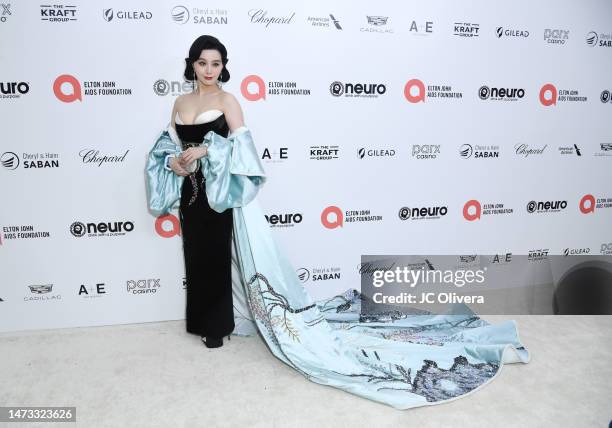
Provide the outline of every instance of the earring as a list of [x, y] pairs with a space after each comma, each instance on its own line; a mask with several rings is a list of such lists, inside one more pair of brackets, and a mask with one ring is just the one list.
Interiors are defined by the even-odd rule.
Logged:
[[199, 88], [197, 82], [197, 76], [195, 71], [194, 69], [193, 75], [194, 73], [193, 86], [193, 92], [199, 92]]

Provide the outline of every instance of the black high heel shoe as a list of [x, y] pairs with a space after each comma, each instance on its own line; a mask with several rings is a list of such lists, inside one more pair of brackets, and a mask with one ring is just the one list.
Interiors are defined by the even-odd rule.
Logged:
[[[215, 348], [223, 346], [223, 338], [218, 338], [205, 336], [201, 336], [201, 339], [204, 344], [209, 348]], [[231, 335], [227, 335], [227, 340], [231, 340]]]
[[207, 336], [206, 337], [202, 336], [201, 338], [203, 342], [207, 348], [217, 348], [223, 346], [223, 337], [219, 338]]

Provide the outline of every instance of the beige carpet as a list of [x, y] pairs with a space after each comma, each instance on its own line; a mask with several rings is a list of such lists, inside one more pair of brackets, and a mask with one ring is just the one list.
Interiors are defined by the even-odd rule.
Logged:
[[[498, 377], [479, 391], [464, 398], [443, 404], [401, 411], [339, 390], [309, 381], [273, 356], [259, 337], [247, 338], [233, 336], [221, 349], [206, 349], [198, 337], [185, 333], [183, 321], [0, 334], [0, 385], [0, 406], [77, 406], [77, 426], [88, 427], [292, 427], [392, 427], [400, 426], [423, 427], [607, 427], [612, 417], [612, 316], [483, 316], [492, 323], [511, 318], [517, 321], [521, 340], [532, 353], [531, 363], [506, 365]], [[31, 425], [67, 427], [75, 423]], [[5, 424], [14, 427], [26, 424]]]

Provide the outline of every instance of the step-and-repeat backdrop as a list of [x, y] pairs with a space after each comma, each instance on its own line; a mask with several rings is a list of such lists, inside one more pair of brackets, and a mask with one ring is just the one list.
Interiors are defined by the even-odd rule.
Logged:
[[230, 80], [223, 88], [238, 98], [270, 180], [258, 197], [279, 246], [288, 255], [308, 291], [316, 300], [359, 286], [361, 254], [498, 254], [507, 260], [510, 254], [610, 254], [612, 250], [612, 4], [608, 1], [463, 1], [413, 2], [325, 1], [295, 3], [264, 1], [185, 2], [101, 1], [68, 3], [0, 0], [0, 107], [2, 122], [0, 145], [0, 327], [1, 331], [183, 319], [185, 283], [178, 212], [157, 219], [146, 210], [144, 165], [146, 156], [159, 132], [168, 124], [174, 99], [192, 88], [181, 77], [189, 46], [202, 33], [217, 36], [228, 48]]

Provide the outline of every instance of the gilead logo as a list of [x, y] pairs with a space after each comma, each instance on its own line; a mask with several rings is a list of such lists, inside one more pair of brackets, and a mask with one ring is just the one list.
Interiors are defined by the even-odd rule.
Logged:
[[[176, 216], [172, 214], [167, 214], [157, 218], [155, 224], [155, 229], [158, 235], [165, 238], [171, 238], [178, 235], [181, 236], [180, 221]], [[169, 225], [171, 227], [168, 231], [164, 227]]]
[[[404, 95], [407, 100], [412, 103], [423, 102], [425, 101], [425, 97], [426, 93], [424, 84], [421, 80], [417, 79], [410, 79], [406, 84], [404, 88]], [[417, 90], [413, 92], [413, 88]], [[414, 95], [413, 94], [414, 92], [418, 92]]]
[[556, 105], [558, 92], [556, 88], [553, 84], [548, 83], [543, 86], [540, 90], [539, 97], [541, 103], [546, 106]]
[[[82, 101], [81, 85], [77, 79], [73, 75], [64, 74], [56, 78], [53, 85], [53, 90], [55, 95], [60, 101], [64, 102], [69, 103], [73, 102], [77, 100]], [[64, 92], [64, 89], [68, 86], [72, 87], [70, 92]]]
[[[256, 101], [266, 98], [266, 89], [264, 80], [260, 77], [256, 75], [250, 75], [243, 79], [241, 86], [241, 92], [245, 99], [252, 101]], [[250, 92], [249, 87], [252, 84], [256, 85], [257, 89], [257, 92]]]
[[463, 215], [466, 220], [471, 221], [475, 220], [480, 219], [481, 215], [481, 211], [482, 211], [480, 202], [477, 200], [469, 200], [464, 206], [463, 211]]
[[329, 229], [333, 229], [339, 227], [343, 227], [343, 214], [341, 209], [335, 206], [330, 206], [325, 208], [321, 214], [321, 221], [324, 227]]
[[595, 211], [595, 207], [596, 203], [594, 196], [590, 194], [586, 194], [588, 195], [583, 196], [580, 201], [579, 206], [580, 211], [584, 214], [592, 213]]

